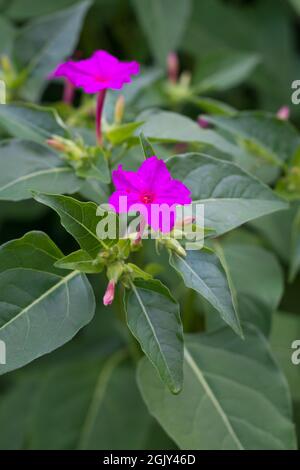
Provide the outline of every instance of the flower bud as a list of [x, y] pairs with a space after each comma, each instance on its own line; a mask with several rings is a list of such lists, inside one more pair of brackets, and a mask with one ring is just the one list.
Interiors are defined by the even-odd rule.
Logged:
[[278, 119], [283, 120], [288, 120], [290, 116], [290, 110], [288, 106], [282, 106], [278, 111], [276, 115]]
[[123, 95], [120, 95], [117, 100], [116, 102], [114, 114], [114, 120], [116, 124], [120, 124], [122, 122], [124, 114], [125, 108], [125, 99]]
[[171, 83], [176, 84], [178, 80], [179, 70], [179, 62], [177, 54], [174, 52], [172, 52], [168, 54], [167, 59], [167, 66], [168, 78]]
[[198, 124], [201, 128], [206, 129], [210, 127], [210, 123], [208, 122], [206, 118], [201, 115], [200, 114], [197, 120]]
[[107, 288], [103, 298], [103, 304], [106, 306], [111, 305], [114, 299], [115, 293], [115, 285], [116, 285], [115, 281], [111, 280], [110, 280], [107, 286]]
[[186, 256], [186, 252], [179, 242], [176, 239], [172, 238], [165, 238], [167, 239], [161, 238], [163, 239], [158, 239], [159, 243], [163, 245], [170, 250], [175, 252], [176, 253], [180, 256], [184, 257]]

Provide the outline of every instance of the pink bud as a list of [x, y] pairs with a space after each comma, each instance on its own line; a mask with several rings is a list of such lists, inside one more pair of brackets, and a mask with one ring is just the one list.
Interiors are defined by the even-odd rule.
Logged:
[[172, 52], [168, 54], [167, 61], [167, 67], [168, 77], [169, 81], [175, 84], [178, 80], [179, 70], [179, 62], [177, 54], [174, 52]]
[[210, 123], [201, 115], [200, 114], [197, 120], [198, 124], [201, 128], [206, 129], [210, 127]]
[[65, 79], [64, 89], [63, 96], [63, 101], [65, 104], [72, 105], [73, 100], [74, 98], [75, 90], [75, 86], [67, 79]]
[[54, 149], [58, 151], [64, 152], [66, 150], [65, 145], [61, 142], [53, 138], [46, 140], [47, 145], [48, 145]]
[[107, 287], [105, 294], [103, 298], [103, 304], [106, 306], [111, 305], [114, 299], [115, 291], [115, 281], [111, 280], [110, 280]]
[[283, 106], [278, 110], [277, 115], [276, 115], [278, 119], [283, 120], [288, 120], [290, 116], [290, 110], [288, 106]]

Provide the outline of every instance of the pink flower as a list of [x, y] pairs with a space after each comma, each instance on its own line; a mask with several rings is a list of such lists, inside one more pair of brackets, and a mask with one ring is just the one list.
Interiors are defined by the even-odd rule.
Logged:
[[[183, 205], [191, 203], [190, 190], [180, 181], [172, 179], [171, 175], [163, 161], [153, 156], [143, 162], [137, 172], [123, 170], [121, 165], [112, 173], [112, 177], [116, 190], [110, 197], [109, 202], [118, 213], [138, 211], [142, 214], [146, 221], [155, 231], [168, 232], [172, 230], [175, 224], [176, 216], [176, 205]], [[125, 199], [127, 204], [122, 204]]]
[[290, 110], [288, 106], [282, 106], [278, 111], [276, 115], [278, 119], [283, 120], [288, 120], [290, 116]]
[[115, 293], [115, 281], [111, 280], [110, 280], [107, 287], [105, 294], [103, 298], [103, 304], [106, 306], [111, 305], [114, 299]]
[[103, 50], [100, 50], [95, 52], [90, 58], [78, 61], [74, 61], [70, 60], [58, 66], [52, 75], [56, 77], [63, 77], [67, 79], [76, 87], [82, 87], [86, 93], [93, 94], [109, 88], [114, 89], [121, 89], [125, 83], [129, 83], [131, 80], [131, 75], [139, 74], [139, 65], [136, 61], [128, 62], [124, 62], [120, 61], [115, 57]]
[[97, 141], [101, 147], [103, 142], [101, 126], [102, 120], [102, 115], [106, 91], [108, 89], [121, 89], [125, 83], [131, 82], [131, 75], [139, 74], [139, 65], [136, 61], [128, 62], [124, 62], [120, 61], [115, 57], [103, 50], [95, 51], [90, 58], [78, 61], [69, 60], [58, 66], [51, 76], [54, 77], [63, 77], [72, 85], [76, 87], [82, 87], [85, 93], [92, 94], [97, 93], [96, 126], [96, 135]]

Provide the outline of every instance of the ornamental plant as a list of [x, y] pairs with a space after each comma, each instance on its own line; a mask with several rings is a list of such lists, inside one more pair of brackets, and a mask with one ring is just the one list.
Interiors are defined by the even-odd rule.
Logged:
[[[1, 77], [6, 87], [6, 101], [0, 105], [0, 186], [1, 216], [7, 226], [7, 238], [0, 248], [0, 345], [6, 353], [0, 360], [0, 427], [9, 431], [0, 438], [0, 448], [55, 449], [295, 449], [297, 445], [296, 424], [292, 409], [298, 402], [296, 373], [289, 362], [299, 318], [278, 311], [286, 282], [296, 282], [300, 265], [299, 238], [299, 131], [290, 121], [290, 109], [282, 102], [273, 113], [259, 110], [241, 111], [220, 99], [219, 93], [231, 90], [252, 77], [262, 59], [257, 52], [227, 52], [207, 57], [193, 68], [176, 53], [182, 39], [168, 35], [156, 45], [165, 29], [151, 36], [146, 18], [154, 13], [147, 0], [138, 1], [133, 5], [157, 65], [150, 66], [121, 49], [120, 58], [101, 48], [76, 59], [76, 46], [81, 26], [90, 3], [86, 1], [30, 21], [17, 32], [10, 47], [1, 54]], [[9, 217], [27, 220], [11, 238]], [[184, 21], [193, 21], [183, 2], [176, 2]], [[49, 90], [57, 90], [60, 99], [47, 101]], [[288, 255], [284, 247], [288, 237], [291, 247]], [[177, 24], [171, 14], [167, 26]], [[288, 362], [277, 352], [284, 349]], [[16, 423], [17, 433], [6, 424]], [[163, 10], [169, 2], [157, 2]], [[44, 52], [36, 55], [36, 45]]]

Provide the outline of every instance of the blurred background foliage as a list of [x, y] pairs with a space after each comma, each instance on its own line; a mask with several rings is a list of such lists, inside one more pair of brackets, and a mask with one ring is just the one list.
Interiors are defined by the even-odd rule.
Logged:
[[[160, 76], [165, 76], [167, 55], [171, 50], [179, 53], [181, 71], [190, 71], [193, 85], [201, 84], [205, 92], [205, 78], [214, 76], [214, 86], [208, 85], [206, 94], [239, 110], [259, 109], [275, 113], [283, 104], [291, 107], [291, 119], [296, 126], [300, 126], [300, 107], [291, 103], [291, 83], [300, 77], [300, 0], [94, 0], [86, 15], [81, 33], [73, 41], [77, 57], [87, 57], [96, 49], [105, 49], [124, 60], [137, 60]], [[133, 372], [125, 360], [113, 369], [109, 362], [118, 361], [119, 347], [126, 342], [128, 333], [118, 323], [110, 310], [104, 310], [100, 301], [95, 318], [72, 342], [19, 371], [9, 374], [0, 380], [0, 429], [5, 422], [5, 431], [0, 433], [0, 448], [79, 448], [84, 445], [86, 418], [97, 387], [98, 376], [106, 357], [110, 357], [105, 366], [114, 375], [94, 423], [97, 434], [90, 433], [89, 447], [113, 448], [174, 448], [174, 444], [149, 414], [138, 393]], [[238, 295], [247, 315], [256, 315], [258, 306], [267, 313], [259, 318], [261, 329], [266, 336], [271, 335], [272, 348], [289, 381], [297, 420], [300, 427], [300, 369], [290, 364], [291, 342], [300, 335], [299, 275], [295, 276], [293, 282], [287, 281], [291, 252], [299, 259], [299, 218], [295, 218], [299, 208], [297, 200], [290, 211], [282, 212], [254, 222], [226, 237], [227, 256], [238, 281]], [[0, 202], [0, 243], [22, 236], [27, 231], [36, 229], [46, 231], [66, 253], [74, 249], [74, 242], [58, 224], [56, 214], [33, 201]], [[46, 15], [57, 13], [76, 4], [76, 0], [0, 0], [0, 53], [12, 54], [15, 40], [21, 28]], [[177, 275], [161, 267], [151, 255], [146, 253], [144, 263], [149, 263], [148, 269], [167, 281], [175, 295], [180, 299], [183, 310], [192, 307], [209, 316], [208, 325], [213, 328], [214, 317], [192, 292], [182, 298], [183, 286]], [[61, 83], [50, 83], [44, 88], [41, 101], [45, 103], [55, 103], [61, 99], [62, 89]], [[150, 89], [142, 96], [138, 112], [149, 103], [165, 107], [156, 89]], [[195, 120], [200, 109], [187, 102], [180, 110]], [[104, 279], [97, 276], [93, 281], [96, 298], [102, 299]], [[240, 66], [238, 77], [245, 77], [236, 81], [230, 72]], [[122, 315], [122, 309], [120, 303], [115, 308], [118, 315]], [[271, 326], [269, 310], [276, 312]], [[67, 412], [73, 421], [64, 419]], [[228, 79], [230, 86], [222, 86]], [[199, 323], [204, 321], [200, 314]]]

